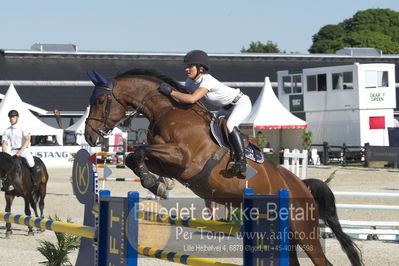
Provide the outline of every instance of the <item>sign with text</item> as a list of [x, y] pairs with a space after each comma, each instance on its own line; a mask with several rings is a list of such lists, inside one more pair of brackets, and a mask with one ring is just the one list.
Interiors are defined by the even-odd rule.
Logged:
[[65, 166], [72, 165], [73, 159], [71, 153], [77, 153], [81, 148], [81, 146], [30, 146], [29, 149], [33, 156], [40, 158], [44, 162], [46, 166]]
[[290, 95], [289, 98], [289, 104], [290, 112], [303, 112], [304, 110], [304, 102], [303, 95]]
[[367, 146], [365, 147], [366, 155], [366, 160], [369, 161], [380, 161], [395, 162], [399, 162], [399, 147], [383, 146]]

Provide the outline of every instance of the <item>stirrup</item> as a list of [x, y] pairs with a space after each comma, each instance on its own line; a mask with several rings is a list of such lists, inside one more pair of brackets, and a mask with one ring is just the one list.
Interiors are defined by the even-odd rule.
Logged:
[[245, 167], [243, 167], [242, 162], [236, 161], [231, 161], [230, 164], [233, 174], [237, 175], [237, 177], [241, 179], [245, 179], [247, 174], [246, 164], [245, 162]]

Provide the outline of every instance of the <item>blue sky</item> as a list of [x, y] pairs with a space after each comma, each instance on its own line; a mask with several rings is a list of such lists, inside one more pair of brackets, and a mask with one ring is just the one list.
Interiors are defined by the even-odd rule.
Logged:
[[337, 0], [333, 1], [317, 0], [272, 1], [262, 0], [239, 1], [235, 0], [202, 0], [198, 1], [168, 0], [139, 0], [106, 0], [34, 0], [7, 0], [2, 2], [0, 21], [1, 28], [0, 49], [20, 49], [27, 50], [35, 43], [72, 43], [77, 45], [80, 51], [178, 52], [186, 52], [193, 49], [202, 49], [210, 53], [239, 53], [242, 47], [248, 47], [251, 41], [260, 41], [265, 43], [269, 40], [277, 44], [280, 49], [289, 52], [306, 53], [312, 43], [312, 36], [324, 25], [338, 23], [353, 16], [357, 11], [372, 8], [389, 8], [399, 12], [399, 0]]

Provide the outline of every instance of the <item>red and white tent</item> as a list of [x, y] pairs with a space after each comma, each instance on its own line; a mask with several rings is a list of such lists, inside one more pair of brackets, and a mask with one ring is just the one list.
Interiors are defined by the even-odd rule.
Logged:
[[245, 121], [240, 124], [240, 128], [248, 132], [252, 129], [252, 136], [255, 137], [256, 133], [261, 130], [266, 136], [267, 140], [270, 141], [273, 148], [278, 149], [282, 146], [286, 148], [292, 148], [293, 145], [297, 147], [298, 139], [303, 133], [303, 129], [307, 128], [307, 123], [289, 112], [281, 103], [276, 96], [272, 88], [269, 77], [266, 77], [263, 89], [262, 90], [256, 101], [253, 105], [251, 113]]

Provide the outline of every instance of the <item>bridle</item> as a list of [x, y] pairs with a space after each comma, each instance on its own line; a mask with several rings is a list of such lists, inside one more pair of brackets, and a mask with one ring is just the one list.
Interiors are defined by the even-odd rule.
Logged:
[[[108, 87], [100, 86], [96, 85], [93, 94], [94, 96], [92, 100], [91, 105], [93, 105], [95, 100], [98, 96], [106, 94], [107, 96], [104, 114], [103, 118], [91, 117], [86, 118], [85, 122], [87, 126], [97, 134], [103, 138], [106, 138], [109, 133], [116, 127], [128, 119], [136, 117], [145, 107], [145, 103], [151, 99], [156, 96], [160, 96], [165, 97], [157, 91], [155, 93], [147, 95], [133, 112], [123, 119], [121, 120], [113, 126], [109, 126], [107, 122], [109, 118], [111, 107], [113, 97], [118, 104], [120, 104], [124, 109], [125, 114], [128, 110], [125, 104], [123, 104], [121, 100], [115, 95], [113, 89], [116, 86]], [[91, 120], [98, 121], [102, 123], [102, 129], [93, 127], [89, 122]]]
[[[133, 115], [131, 115], [126, 118], [121, 120], [120, 122], [113, 126], [109, 126], [107, 122], [109, 118], [111, 107], [112, 102], [112, 98], [114, 98], [118, 104], [120, 104], [124, 109], [126, 114], [127, 108], [127, 107], [118, 99], [114, 93], [113, 88], [106, 87], [100, 86], [95, 86], [94, 92], [93, 93], [95, 97], [92, 99], [95, 100], [98, 96], [106, 94], [107, 96], [104, 114], [104, 117], [100, 118], [94, 117], [88, 117], [85, 122], [87, 126], [97, 134], [103, 138], [106, 138], [110, 131], [115, 127], [124, 121], [132, 116]], [[94, 128], [89, 122], [91, 120], [98, 121], [102, 123], [102, 125], [103, 129], [98, 128]], [[94, 104], [94, 101], [90, 104]]]

